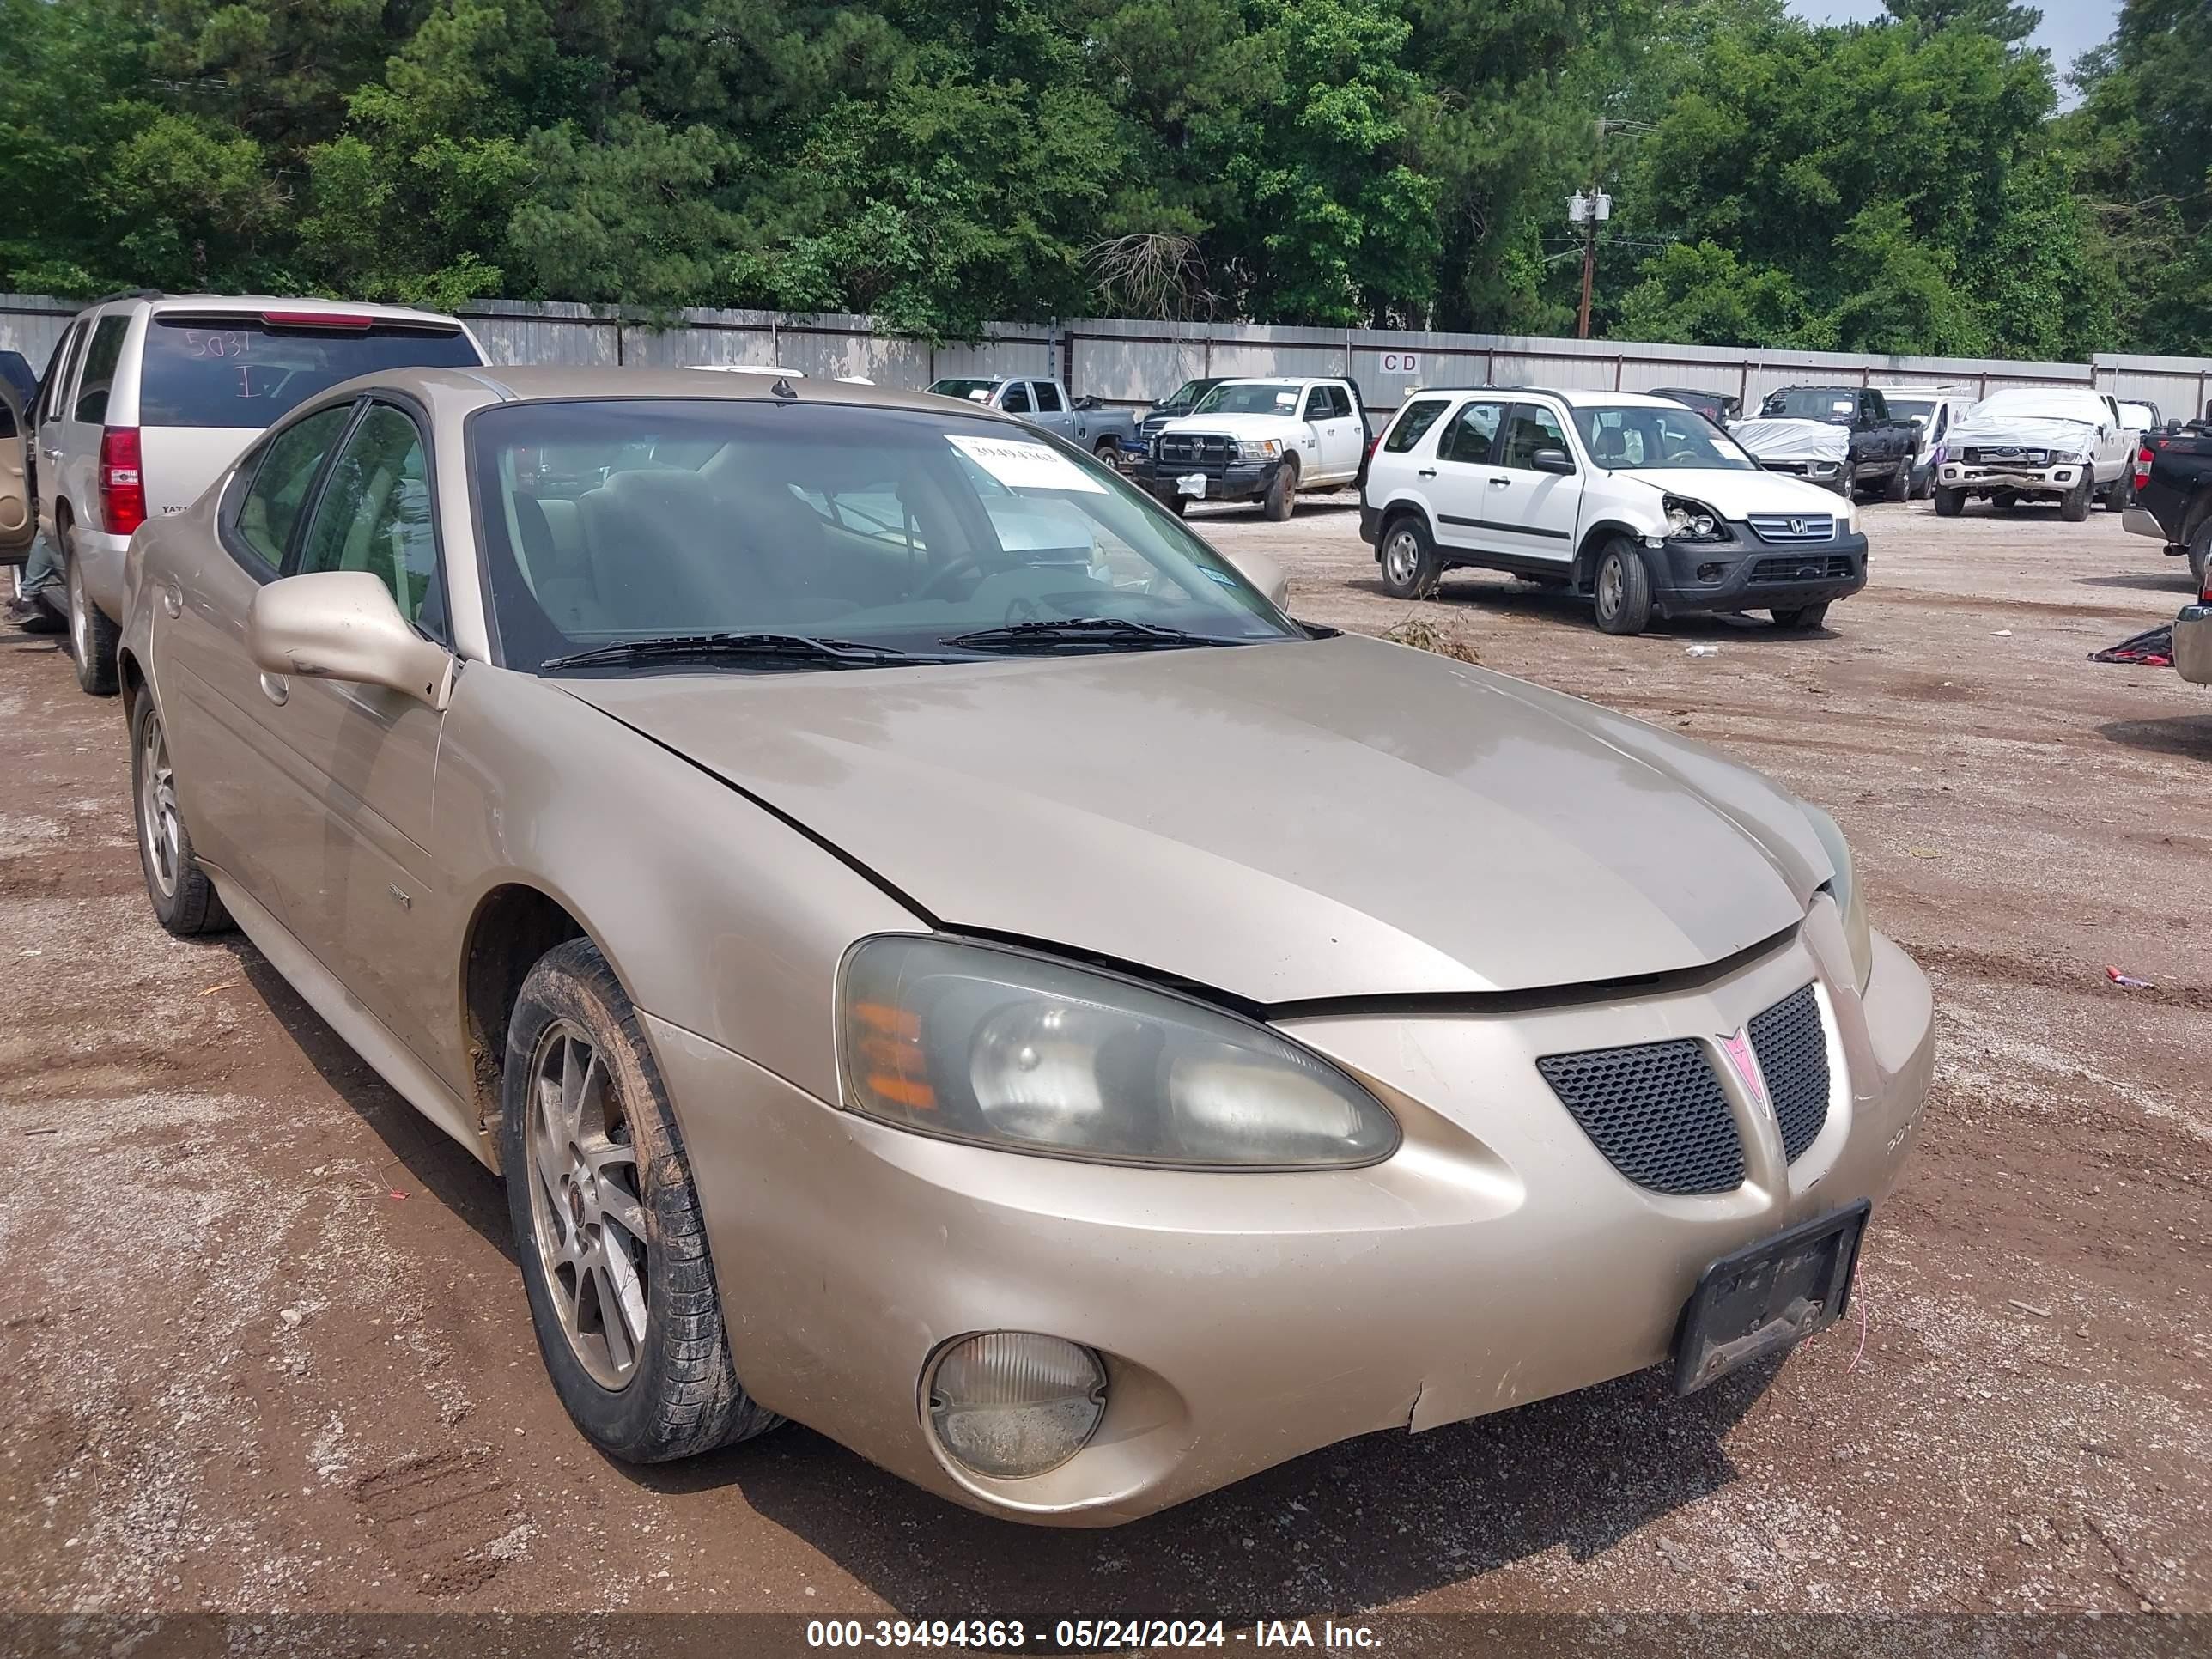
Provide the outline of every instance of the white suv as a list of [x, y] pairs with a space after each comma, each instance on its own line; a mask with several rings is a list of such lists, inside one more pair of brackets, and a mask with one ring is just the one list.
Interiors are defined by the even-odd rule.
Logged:
[[1765, 610], [1782, 628], [1819, 628], [1832, 601], [1856, 592], [1867, 580], [1867, 544], [1851, 503], [1816, 485], [1763, 470], [1741, 446], [1698, 413], [1669, 398], [1620, 392], [1486, 388], [1422, 391], [1407, 398], [1370, 460], [1362, 494], [1361, 537], [1375, 548], [1386, 591], [1396, 598], [1425, 597], [1452, 567], [1492, 568], [1593, 597], [1599, 627], [1616, 635], [1640, 633], [1653, 615]]
[[475, 337], [454, 318], [419, 310], [307, 299], [165, 295], [143, 290], [97, 301], [71, 321], [47, 367], [36, 410], [38, 519], [62, 561], [67, 581], [70, 636], [80, 685], [96, 695], [115, 690], [117, 624], [123, 610], [125, 559], [131, 535], [143, 521], [187, 508], [258, 433], [307, 397], [355, 376], [398, 366], [480, 366], [487, 360]]

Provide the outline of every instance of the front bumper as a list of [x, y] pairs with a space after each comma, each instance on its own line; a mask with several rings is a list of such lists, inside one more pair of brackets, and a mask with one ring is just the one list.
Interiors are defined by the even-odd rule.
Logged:
[[[1284, 1028], [1367, 1080], [1401, 1119], [1404, 1145], [1384, 1164], [1345, 1173], [1223, 1174], [1131, 1170], [1013, 1154], [914, 1136], [835, 1109], [696, 1036], [647, 1017], [702, 1195], [737, 1371], [753, 1396], [932, 1492], [988, 1513], [1049, 1524], [1108, 1525], [1137, 1518], [1344, 1439], [1382, 1429], [1423, 1430], [1599, 1382], [1662, 1361], [1704, 1267], [1796, 1222], [1887, 1193], [1911, 1145], [1932, 1072], [1932, 1012], [1927, 981], [1898, 948], [1880, 938], [1868, 993], [1854, 994], [1840, 917], [1823, 901], [1793, 937], [1717, 982], [1633, 1000], [1577, 1002], [1494, 1016], [1357, 1016], [1309, 1020]], [[1750, 1175], [1741, 1188], [1707, 1198], [1671, 1197], [1629, 1183], [1584, 1137], [1534, 1067], [1538, 1054], [1726, 1031], [1811, 981], [1823, 988], [1833, 1084], [1826, 1126], [1793, 1164], [1785, 1164], [1772, 1120], [1735, 1101]], [[934, 1451], [919, 1381], [933, 1352], [954, 1337], [994, 1330], [1040, 1331], [1092, 1346], [1111, 1378], [1104, 1420], [1091, 1443], [1056, 1470], [1020, 1480], [960, 1472]]]
[[1968, 464], [1947, 459], [1941, 470], [1939, 487], [1966, 491], [1971, 495], [1991, 493], [2000, 489], [2019, 493], [2063, 495], [2069, 494], [2091, 471], [2088, 463], [2068, 462], [2038, 467], [2005, 464]]
[[1726, 543], [1645, 542], [1645, 557], [1656, 601], [1667, 615], [1728, 611], [1798, 608], [1846, 597], [1866, 586], [1869, 543], [1862, 532], [1844, 532], [1826, 541], [1800, 544], [1766, 544], [1743, 525], [1730, 524], [1735, 540]]
[[1130, 473], [1133, 479], [1157, 498], [1171, 504], [1180, 493], [1178, 480], [1188, 475], [1200, 474], [1206, 479], [1205, 495], [1194, 499], [1208, 501], [1244, 501], [1261, 499], [1267, 495], [1284, 462], [1279, 459], [1267, 461], [1204, 464], [1163, 462], [1149, 455], [1138, 462]]
[[2212, 605], [2196, 604], [2185, 607], [2179, 614], [2172, 630], [2174, 666], [2183, 678], [2199, 684], [2212, 684]]

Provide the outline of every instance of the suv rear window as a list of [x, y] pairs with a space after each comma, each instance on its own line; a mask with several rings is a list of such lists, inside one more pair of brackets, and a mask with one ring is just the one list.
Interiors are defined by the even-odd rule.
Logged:
[[142, 366], [139, 422], [145, 426], [258, 428], [268, 426], [298, 404], [337, 383], [361, 375], [404, 367], [477, 366], [480, 360], [465, 336], [458, 331], [378, 323], [368, 329], [272, 327], [253, 313], [199, 316], [159, 315], [149, 329]]

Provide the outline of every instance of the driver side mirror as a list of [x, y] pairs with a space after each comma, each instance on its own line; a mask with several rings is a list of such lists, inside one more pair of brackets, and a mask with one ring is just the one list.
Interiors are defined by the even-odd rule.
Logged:
[[1216, 549], [1253, 586], [1279, 610], [1287, 608], [1288, 586], [1287, 576], [1277, 562], [1265, 553], [1247, 550], [1232, 552]]
[[246, 629], [247, 651], [258, 666], [270, 673], [331, 679], [386, 687], [442, 711], [449, 701], [455, 660], [446, 648], [420, 636], [403, 616], [381, 578], [365, 571], [325, 571], [282, 578], [259, 588], [250, 605]]
[[1536, 450], [1530, 459], [1530, 465], [1535, 471], [1562, 475], [1572, 475], [1577, 470], [1573, 461], [1565, 450], [1554, 447]]

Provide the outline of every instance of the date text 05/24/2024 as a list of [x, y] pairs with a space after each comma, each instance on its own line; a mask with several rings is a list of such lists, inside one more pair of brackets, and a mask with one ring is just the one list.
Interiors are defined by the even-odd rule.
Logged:
[[1234, 1644], [1259, 1649], [1317, 1649], [1373, 1651], [1382, 1644], [1372, 1626], [1330, 1620], [1276, 1620], [1231, 1626], [1223, 1620], [1125, 1619], [1060, 1619], [1053, 1621], [987, 1619], [957, 1620], [810, 1620], [805, 1636], [810, 1649], [877, 1649], [967, 1648], [984, 1650], [1057, 1652], [1115, 1651], [1135, 1648], [1225, 1648]]

